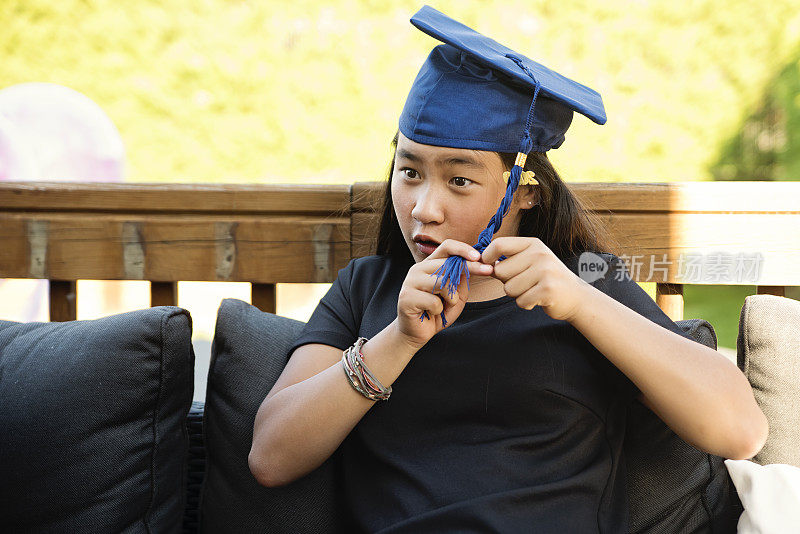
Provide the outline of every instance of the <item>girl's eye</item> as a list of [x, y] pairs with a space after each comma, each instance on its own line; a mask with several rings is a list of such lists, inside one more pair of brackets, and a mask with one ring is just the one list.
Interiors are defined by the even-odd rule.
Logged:
[[[402, 173], [406, 173], [405, 175], [408, 178], [415, 178], [416, 176], [416, 171], [412, 169], [408, 168], [403, 168], [399, 170]], [[411, 175], [407, 174], [406, 171], [407, 171], [414, 174], [415, 175]]]
[[[403, 173], [405, 177], [411, 179], [415, 179], [419, 177], [416, 170], [406, 167], [400, 169], [399, 172]], [[454, 181], [458, 181], [454, 184], [459, 188], [463, 188], [473, 182], [472, 180], [462, 177], [455, 177], [450, 180]]]

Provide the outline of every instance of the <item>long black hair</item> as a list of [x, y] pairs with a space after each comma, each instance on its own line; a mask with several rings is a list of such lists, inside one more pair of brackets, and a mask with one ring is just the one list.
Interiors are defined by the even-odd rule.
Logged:
[[[587, 251], [617, 253], [618, 244], [607, 231], [597, 216], [592, 213], [579, 201], [562, 180], [544, 152], [531, 152], [527, 158], [524, 169], [534, 171], [538, 184], [538, 203], [530, 209], [521, 210], [521, 217], [516, 235], [528, 237], [537, 237], [555, 253], [562, 261]], [[399, 261], [412, 265], [415, 261], [401, 232], [392, 201], [391, 189], [396, 150], [399, 134], [399, 129], [391, 142], [392, 157], [380, 211], [381, 215], [377, 239], [376, 254], [390, 256]], [[516, 153], [498, 152], [504, 166], [509, 172], [514, 164]]]

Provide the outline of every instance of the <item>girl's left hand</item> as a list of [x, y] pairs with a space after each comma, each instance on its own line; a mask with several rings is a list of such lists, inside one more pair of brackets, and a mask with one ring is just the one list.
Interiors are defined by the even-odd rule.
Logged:
[[[483, 252], [480, 261], [494, 266], [492, 276], [504, 282], [505, 293], [515, 299], [518, 306], [529, 311], [538, 304], [552, 319], [571, 321], [579, 311], [583, 300], [583, 292], [589, 284], [571, 271], [539, 238], [511, 236], [495, 238]], [[504, 255], [506, 259], [496, 263], [499, 257]]]

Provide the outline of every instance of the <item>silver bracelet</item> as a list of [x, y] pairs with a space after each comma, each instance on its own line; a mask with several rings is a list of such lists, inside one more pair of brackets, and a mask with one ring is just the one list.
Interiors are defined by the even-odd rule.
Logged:
[[363, 361], [363, 354], [360, 353], [360, 348], [368, 340], [365, 338], [359, 338], [354, 345], [347, 349], [343, 355], [343, 365], [352, 387], [371, 400], [387, 400], [392, 390], [383, 386], [374, 376], [366, 366]]
[[342, 365], [349, 382], [353, 388], [364, 396], [372, 400], [387, 400], [391, 394], [392, 390], [391, 386], [387, 387], [383, 386], [365, 364], [360, 349], [368, 340], [360, 336], [357, 341], [350, 347], [343, 352]]

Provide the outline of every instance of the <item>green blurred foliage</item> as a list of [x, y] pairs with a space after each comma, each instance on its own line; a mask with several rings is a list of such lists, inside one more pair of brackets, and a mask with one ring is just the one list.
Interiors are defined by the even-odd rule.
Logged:
[[706, 320], [714, 327], [717, 338], [718, 346], [736, 348], [740, 315], [746, 296], [755, 294], [757, 287], [751, 286], [686, 285], [684, 289], [685, 306], [684, 311], [684, 317], [688, 319], [695, 318], [701, 318]]
[[797, 51], [783, 69], [767, 84], [762, 98], [756, 102], [756, 108], [731, 137], [721, 148], [719, 161], [712, 166], [711, 171], [716, 180], [765, 180], [792, 181], [800, 179], [800, 46]]
[[[408, 20], [423, 2], [387, 1], [292, 2], [213, 0], [139, 0], [135, 3], [106, 0], [0, 0], [0, 87], [31, 81], [60, 83], [88, 95], [108, 113], [121, 132], [128, 155], [127, 181], [346, 183], [384, 178], [389, 162], [389, 143], [410, 84], [435, 41], [412, 26]], [[796, 0], [776, 0], [769, 2], [702, 0], [692, 2], [564, 0], [560, 2], [530, 1], [430, 1], [434, 7], [556, 70], [602, 93], [610, 121], [601, 128], [577, 114], [566, 143], [551, 155], [567, 181], [649, 181], [708, 180], [714, 176], [725, 145], [760, 104], [773, 80], [786, 69], [800, 40], [800, 14]], [[785, 172], [794, 177], [799, 169], [794, 162]]]

